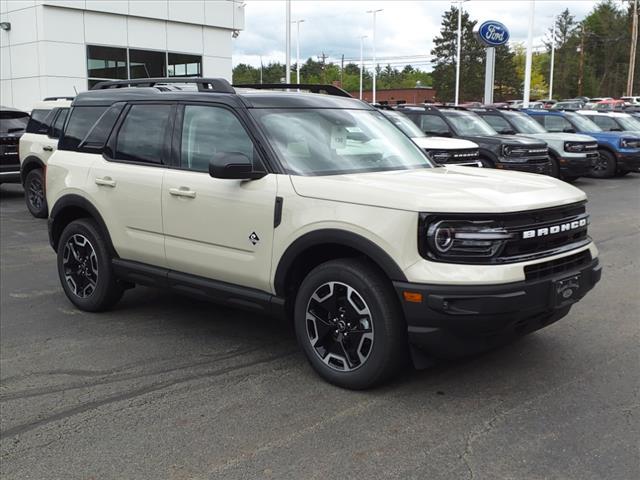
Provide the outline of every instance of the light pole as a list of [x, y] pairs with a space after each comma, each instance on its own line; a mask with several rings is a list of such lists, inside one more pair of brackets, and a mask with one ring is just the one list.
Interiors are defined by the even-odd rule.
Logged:
[[286, 57], [285, 61], [286, 65], [285, 78], [285, 83], [290, 84], [291, 76], [291, 37], [291, 0], [286, 0]]
[[298, 19], [300, 20], [295, 20], [291, 23], [295, 23], [297, 25], [296, 40], [296, 63], [297, 83], [300, 84], [300, 45], [299, 41], [300, 33], [300, 23], [302, 23], [306, 20], [302, 19]]
[[376, 13], [383, 11], [383, 9], [379, 9], [375, 10], [370, 10], [365, 13], [371, 13], [373, 16], [373, 30], [372, 34], [373, 48], [373, 69], [374, 69], [373, 73], [372, 96], [372, 103], [376, 104], [376, 78], [377, 74], [376, 69]]
[[466, 0], [457, 0], [458, 8], [458, 17], [457, 40], [456, 72], [455, 99], [455, 105], [457, 106], [459, 103], [459, 95], [460, 75], [461, 53], [462, 22], [462, 5]]
[[549, 92], [548, 100], [552, 100], [553, 89], [554, 73], [555, 48], [556, 38], [555, 40], [556, 29], [557, 17], [554, 17], [554, 20], [552, 30], [552, 46], [550, 62], [550, 69]]
[[524, 109], [529, 107], [531, 83], [531, 79], [533, 38], [534, 17], [535, 11], [535, 0], [530, 0], [529, 7], [529, 19], [528, 34], [526, 56], [524, 86], [523, 105]]
[[359, 99], [362, 100], [363, 94], [363, 74], [364, 66], [363, 51], [363, 47], [364, 39], [369, 37], [365, 35], [364, 35], [360, 37], [360, 74], [359, 95]]

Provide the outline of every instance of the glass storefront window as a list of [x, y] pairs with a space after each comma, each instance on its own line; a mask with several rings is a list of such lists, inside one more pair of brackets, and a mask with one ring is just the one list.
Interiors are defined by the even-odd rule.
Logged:
[[202, 57], [194, 55], [172, 53], [168, 53], [168, 76], [173, 77], [202, 77]]
[[99, 46], [87, 46], [87, 63], [88, 77], [98, 79], [128, 79], [127, 66], [127, 52], [125, 48], [119, 48]]
[[150, 51], [139, 50], [129, 49], [130, 75], [130, 79], [141, 78], [149, 78], [166, 77], [166, 52]]

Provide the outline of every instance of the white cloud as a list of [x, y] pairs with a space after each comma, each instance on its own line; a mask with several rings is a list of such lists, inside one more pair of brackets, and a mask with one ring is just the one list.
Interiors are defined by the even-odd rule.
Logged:
[[[438, 36], [443, 12], [450, 8], [453, 2], [437, 0], [413, 1], [308, 1], [292, 1], [292, 20], [303, 19], [300, 38], [301, 59], [316, 58], [323, 53], [329, 56], [330, 61], [339, 62], [342, 55], [347, 59], [358, 59], [360, 54], [360, 36], [369, 35], [365, 42], [365, 57], [372, 57], [372, 18], [366, 11], [381, 8], [385, 10], [377, 15], [376, 39], [378, 63], [385, 64], [391, 59], [399, 65], [405, 61], [429, 71], [429, 59], [434, 37]], [[265, 64], [274, 61], [285, 62], [285, 1], [247, 0], [245, 8], [245, 29], [234, 42], [233, 62], [260, 65], [260, 55]], [[512, 42], [525, 42], [527, 37], [529, 0], [471, 0], [462, 5], [472, 19], [481, 21], [491, 19], [501, 21], [510, 29]], [[597, 4], [597, 0], [536, 0], [535, 5], [534, 45], [540, 45], [555, 16], [567, 8], [580, 20]], [[292, 28], [292, 62], [295, 62], [295, 24]]]

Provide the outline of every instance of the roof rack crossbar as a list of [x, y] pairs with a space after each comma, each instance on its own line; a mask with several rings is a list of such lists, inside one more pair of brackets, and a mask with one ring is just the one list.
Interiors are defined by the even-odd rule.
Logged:
[[74, 100], [75, 97], [71, 96], [53, 96], [51, 97], [46, 97], [42, 100], [44, 101], [48, 101], [67, 100]]
[[240, 88], [262, 89], [275, 90], [306, 90], [312, 93], [324, 93], [329, 95], [352, 98], [352, 97], [348, 92], [337, 86], [328, 84], [308, 84], [304, 83], [298, 84], [274, 83], [267, 83], [263, 84], [238, 84], [233, 87]]
[[96, 90], [131, 87], [153, 87], [159, 84], [195, 84], [199, 92], [223, 93], [234, 94], [235, 90], [226, 79], [220, 78], [181, 77], [163, 77], [161, 78], [146, 78], [126, 80], [112, 80], [100, 82], [93, 86], [90, 90]]

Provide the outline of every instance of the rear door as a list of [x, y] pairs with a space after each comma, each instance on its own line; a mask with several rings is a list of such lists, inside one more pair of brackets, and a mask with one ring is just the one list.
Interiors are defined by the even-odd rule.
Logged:
[[97, 158], [90, 171], [86, 187], [108, 227], [115, 248], [121, 258], [161, 267], [166, 265], [161, 210], [161, 195], [163, 178], [168, 164], [170, 141], [175, 105], [170, 103], [141, 103], [127, 106], [122, 113], [103, 155]]
[[167, 171], [163, 185], [162, 204], [167, 262], [170, 269], [269, 292], [275, 201], [277, 185], [276, 175], [270, 174], [260, 179], [249, 181], [212, 178], [208, 172], [209, 161], [215, 153], [240, 152], [254, 161], [254, 168], [263, 168], [261, 160], [253, 141], [243, 124], [233, 111], [221, 105], [183, 105], [177, 118], [174, 147], [177, 157], [177, 168]]

